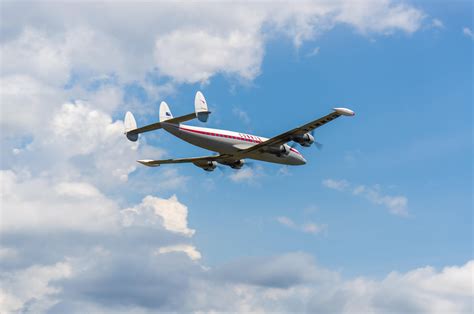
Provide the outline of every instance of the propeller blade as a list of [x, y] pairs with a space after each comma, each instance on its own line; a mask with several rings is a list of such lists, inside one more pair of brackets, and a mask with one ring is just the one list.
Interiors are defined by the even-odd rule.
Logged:
[[[324, 145], [322, 143], [315, 141], [314, 140], [314, 145], [318, 150], [322, 150], [322, 149]], [[310, 133], [314, 138], [314, 135], [315, 129], [313, 129]]]

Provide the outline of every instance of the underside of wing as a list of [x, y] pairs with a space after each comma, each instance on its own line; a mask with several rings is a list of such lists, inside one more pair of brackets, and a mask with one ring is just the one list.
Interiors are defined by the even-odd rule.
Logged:
[[138, 160], [138, 162], [146, 166], [153, 167], [157, 167], [164, 164], [192, 163], [197, 166], [207, 171], [213, 171], [217, 166], [217, 162], [221, 163], [226, 164], [232, 159], [232, 155], [213, 155], [211, 156], [196, 157], [184, 158], [173, 159], [155, 160]]
[[169, 164], [188, 163], [192, 163], [202, 161], [214, 161], [218, 159], [222, 156], [216, 156], [215, 155], [211, 156], [196, 157], [184, 158], [173, 159], [153, 160], [140, 160], [136, 161], [144, 165], [154, 167], [159, 166], [163, 164]]

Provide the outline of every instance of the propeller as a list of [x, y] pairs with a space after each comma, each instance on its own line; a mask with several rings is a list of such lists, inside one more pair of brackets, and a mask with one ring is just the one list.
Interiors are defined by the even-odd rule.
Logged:
[[[314, 145], [318, 150], [322, 150], [322, 149], [324, 145], [321, 143], [315, 140], [313, 144], [314, 144]], [[315, 129], [313, 129], [310, 133], [313, 137], [313, 139], [314, 137], [315, 139], [314, 134]]]
[[[321, 143], [315, 140], [313, 143], [315, 147], [319, 150], [323, 150], [322, 149], [324, 145]], [[291, 148], [295, 148], [296, 147], [298, 143], [293, 141], [291, 145], [290, 146]], [[314, 129], [310, 134], [314, 137]]]
[[322, 143], [315, 141], [314, 140], [314, 144], [313, 142], [314, 146], [319, 150], [323, 150], [322, 149], [324, 145]]

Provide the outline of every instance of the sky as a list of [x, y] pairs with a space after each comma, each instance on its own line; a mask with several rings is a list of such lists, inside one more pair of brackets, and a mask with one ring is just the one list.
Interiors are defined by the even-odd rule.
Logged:
[[[0, 2], [0, 143], [1, 147], [0, 276], [0, 313], [152, 313], [164, 311], [185, 312], [472, 313], [474, 290], [472, 169], [473, 151], [473, 5], [468, 1], [341, 0], [337, 1], [216, 3], [204, 2]], [[197, 90], [203, 91], [212, 113], [207, 123], [193, 121], [188, 124], [240, 131], [268, 138], [327, 114], [335, 107], [349, 107], [357, 113], [353, 118], [342, 117], [316, 130], [315, 139], [323, 144], [323, 149], [298, 147], [308, 164], [294, 167], [258, 162], [240, 170], [218, 169], [210, 174], [189, 163], [150, 168], [137, 164], [135, 160], [201, 156], [210, 152], [187, 144], [161, 130], [141, 135], [137, 143], [128, 142], [123, 133], [124, 112], [132, 110], [140, 126], [158, 121], [158, 103], [166, 100], [175, 116], [191, 113]]]

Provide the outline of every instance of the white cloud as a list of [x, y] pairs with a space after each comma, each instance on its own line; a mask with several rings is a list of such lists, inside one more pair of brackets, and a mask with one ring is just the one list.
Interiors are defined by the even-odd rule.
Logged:
[[297, 226], [296, 225], [290, 218], [284, 216], [280, 216], [275, 219], [279, 222], [279, 223], [288, 227], [289, 227], [293, 228]]
[[1, 218], [1, 232], [24, 231], [45, 231], [58, 229], [67, 230], [86, 230], [96, 232], [106, 232], [116, 227], [116, 205], [99, 192], [95, 187], [83, 182], [56, 182], [43, 178], [22, 178], [12, 171], [0, 171], [0, 182], [2, 187], [1, 196], [2, 201]]
[[305, 56], [310, 57], [315, 56], [319, 54], [320, 50], [320, 47], [316, 47], [312, 49], [311, 52], [310, 52]]
[[468, 27], [464, 27], [463, 30], [462, 29], [464, 35], [472, 39], [474, 39], [474, 32]]
[[[57, 110], [49, 113], [41, 128], [34, 132], [35, 137], [32, 142], [23, 149], [16, 149], [6, 156], [4, 162], [15, 167], [20, 167], [36, 174], [39, 169], [57, 177], [64, 177], [63, 180], [73, 180], [78, 181], [85, 180], [98, 184], [111, 186], [125, 183], [128, 179], [128, 175], [137, 168], [136, 160], [145, 157], [158, 158], [163, 155], [163, 151], [142, 143], [128, 141], [123, 134], [123, 121], [115, 121], [107, 114], [100, 110], [93, 109], [91, 103], [79, 101], [75, 103], [65, 103]], [[166, 178], [173, 177], [177, 180], [182, 177], [175, 173], [171, 176], [165, 173]]]
[[317, 224], [313, 222], [304, 222], [303, 224], [299, 225], [296, 223], [291, 219], [285, 216], [280, 216], [275, 219], [279, 222], [279, 223], [283, 225], [292, 229], [298, 230], [302, 232], [312, 234], [314, 235], [319, 234], [323, 232], [327, 232], [328, 227], [327, 224]]
[[56, 85], [64, 83], [69, 79], [70, 71], [71, 70], [69, 65], [70, 59], [65, 50], [66, 39], [56, 41], [46, 34], [27, 27], [20, 36], [7, 43], [3, 42], [0, 47], [0, 51], [2, 56], [2, 76], [7, 75], [29, 74], [32, 77], [41, 81], [52, 82]]
[[123, 94], [122, 90], [115, 86], [106, 86], [93, 93], [89, 93], [87, 96], [91, 97], [86, 101], [89, 103], [94, 104], [95, 108], [99, 108], [103, 111], [107, 113], [112, 112], [122, 104]]
[[353, 185], [346, 180], [325, 179], [321, 182], [325, 187], [336, 190], [350, 192], [354, 195], [358, 196], [362, 196], [371, 202], [378, 205], [382, 205], [389, 209], [390, 213], [397, 215], [404, 216], [408, 216], [408, 198], [405, 196], [397, 195], [393, 195], [383, 194], [379, 185], [377, 185], [370, 187], [363, 185]]
[[441, 29], [445, 28], [444, 23], [439, 19], [435, 18], [433, 19], [432, 20], [432, 27]]
[[157, 68], [161, 73], [181, 82], [203, 82], [219, 72], [251, 80], [259, 74], [266, 40], [282, 33], [290, 38], [297, 47], [341, 23], [346, 24], [364, 34], [388, 34], [398, 31], [413, 33], [419, 28], [424, 18], [424, 13], [410, 5], [387, 0], [380, 1], [370, 0], [358, 1], [343, 0], [333, 2], [321, 1], [301, 2], [296, 5], [287, 3], [228, 3], [219, 5], [208, 3], [190, 4], [183, 6], [170, 3], [148, 3], [139, 7], [130, 3], [113, 4], [106, 2], [101, 4], [101, 11], [92, 2], [73, 5], [54, 3], [54, 8], [48, 3], [32, 3], [27, 9], [36, 13], [34, 19], [24, 13], [25, 9], [21, 4], [11, 3], [4, 4], [2, 30], [5, 38], [0, 49], [6, 66], [2, 69], [3, 75], [23, 74], [40, 79], [56, 86], [66, 83], [73, 74], [78, 78], [116, 73], [121, 81], [143, 81], [145, 74]]
[[408, 215], [407, 205], [408, 201], [407, 197], [403, 196], [393, 196], [382, 194], [380, 191], [380, 187], [377, 185], [373, 187], [368, 187], [363, 185], [359, 185], [354, 188], [353, 193], [355, 195], [362, 195], [371, 202], [378, 205], [382, 205], [388, 208], [392, 214], [404, 216]]
[[49, 122], [48, 119], [54, 109], [64, 98], [64, 92], [51, 87], [36, 79], [29, 76], [19, 75], [5, 76], [0, 77], [0, 98], [2, 105], [0, 109], [0, 127], [2, 131], [2, 137], [16, 135], [31, 134], [42, 127]]
[[425, 16], [423, 12], [409, 5], [397, 3], [387, 0], [368, 0], [366, 1], [342, 1], [340, 14], [335, 17], [336, 21], [346, 23], [353, 26], [359, 31], [363, 33], [375, 33], [390, 34], [397, 30], [401, 30], [407, 33], [413, 33], [419, 29]]
[[219, 35], [214, 32], [199, 30], [189, 29], [187, 30], [177, 30], [169, 34], [166, 34], [157, 38], [155, 46], [155, 61], [157, 66], [162, 73], [171, 77], [178, 81], [191, 83], [198, 82], [204, 82], [217, 73], [231, 74], [235, 74], [247, 80], [252, 80], [260, 73], [260, 65], [263, 55], [263, 45], [257, 34], [247, 33], [236, 31], [223, 35]]
[[[468, 313], [472, 311], [474, 260], [459, 266], [450, 266], [440, 270], [427, 266], [404, 272], [392, 272], [380, 279], [375, 279], [363, 276], [352, 279], [344, 279], [340, 273], [317, 265], [312, 257], [303, 253], [291, 253], [265, 258], [242, 258], [216, 268], [210, 268], [200, 265], [198, 252], [191, 246], [177, 244], [162, 247], [158, 250], [148, 247], [149, 252], [138, 249], [125, 240], [122, 246], [110, 247], [107, 251], [96, 249], [91, 253], [49, 266], [35, 266], [2, 275], [2, 311], [32, 309], [36, 312], [53, 311], [79, 313], [87, 309], [96, 312], [114, 313], [119, 310], [124, 313], [165, 311], [206, 312], [246, 311], [281, 312], [295, 311], [305, 313], [325, 312], [338, 313], [422, 312], [431, 313]], [[186, 254], [168, 254], [181, 251]]]
[[232, 113], [238, 118], [245, 124], [249, 124], [251, 120], [247, 112], [239, 108], [235, 107], [232, 109]]
[[[2, 282], [0, 289], [0, 311], [4, 313], [9, 313], [18, 312], [23, 308], [29, 311], [39, 313], [45, 311], [59, 301], [55, 296], [60, 290], [50, 285], [51, 281], [70, 277], [72, 272], [71, 266], [66, 262], [60, 262], [53, 265], [43, 266], [38, 265], [29, 267], [25, 269], [9, 273], [4, 273], [0, 274], [0, 278]], [[34, 305], [28, 306], [31, 301], [34, 301]]]
[[163, 225], [166, 230], [182, 234], [189, 237], [195, 233], [195, 230], [187, 228], [187, 215], [188, 211], [187, 207], [178, 201], [177, 197], [174, 195], [168, 199], [164, 199], [151, 196], [145, 197], [139, 205], [125, 210], [127, 214], [126, 223], [128, 225], [137, 221], [137, 219], [144, 217], [146, 218], [150, 216], [143, 216], [142, 213], [152, 211], [156, 217], [160, 217]]
[[2, 259], [6, 260], [7, 259], [16, 257], [18, 253], [15, 249], [7, 247], [0, 247], [0, 259]]
[[349, 187], [349, 182], [345, 180], [340, 180], [326, 179], [322, 181], [323, 185], [329, 188], [334, 189], [340, 191], [342, 191]]
[[248, 164], [247, 166], [243, 165], [245, 166], [241, 169], [233, 171], [229, 176], [230, 179], [234, 182], [240, 182], [255, 183], [258, 178], [262, 176], [263, 176], [263, 168], [260, 166], [250, 167]]
[[198, 260], [201, 258], [201, 254], [193, 245], [177, 244], [179, 245], [175, 245], [163, 247], [159, 248], [158, 252], [159, 254], [163, 254], [177, 252], [182, 252], [188, 255], [190, 259], [194, 260]]
[[315, 234], [319, 234], [319, 233], [327, 231], [327, 224], [318, 224], [310, 222], [309, 222], [302, 225], [302, 231], [306, 233]]

